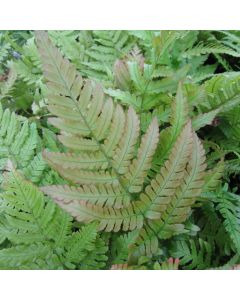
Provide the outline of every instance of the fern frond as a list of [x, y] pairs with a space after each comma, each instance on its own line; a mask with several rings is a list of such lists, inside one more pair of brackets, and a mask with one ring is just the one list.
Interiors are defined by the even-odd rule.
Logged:
[[180, 265], [184, 269], [192, 270], [195, 269], [201, 270], [206, 269], [208, 269], [211, 265], [213, 258], [213, 250], [210, 244], [207, 242], [201, 239], [195, 240], [191, 239], [187, 241], [185, 240], [180, 240], [176, 242], [172, 251], [171, 252], [172, 256], [180, 259]]
[[7, 79], [4, 83], [2, 87], [1, 85], [0, 92], [0, 100], [5, 99], [7, 96], [8, 98], [10, 93], [13, 88], [14, 84], [17, 78], [17, 74], [15, 69], [11, 63]]
[[235, 51], [229, 47], [225, 46], [221, 44], [211, 43], [207, 44], [199, 44], [191, 49], [187, 50], [183, 55], [185, 57], [189, 58], [193, 56], [197, 56], [207, 54], [227, 54], [234, 57], [240, 57], [239, 53], [236, 51]]
[[119, 185], [109, 184], [100, 184], [97, 186], [93, 185], [82, 185], [82, 187], [77, 187], [65, 185], [65, 186], [60, 185], [58, 186], [46, 186], [41, 189], [57, 201], [63, 201], [66, 203], [73, 201], [79, 202], [82, 201], [88, 202], [94, 205], [97, 205], [101, 207], [109, 206], [110, 207], [120, 208], [122, 206], [122, 202], [129, 203], [130, 199], [128, 195], [124, 193], [124, 190]]
[[240, 88], [240, 79], [238, 74], [226, 73], [227, 74], [223, 74], [216, 76], [209, 80], [205, 82], [204, 87], [206, 95], [205, 100], [200, 103], [199, 107], [200, 111], [206, 112], [210, 112], [212, 110], [218, 109], [221, 114], [226, 112], [237, 106], [240, 102], [239, 94]]
[[33, 159], [23, 170], [24, 175], [30, 180], [34, 183], [38, 183], [42, 180], [44, 173], [47, 168], [47, 164], [45, 160], [43, 158], [41, 153], [38, 153]]
[[164, 162], [167, 158], [171, 149], [177, 138], [182, 129], [186, 123], [188, 119], [188, 110], [186, 97], [183, 94], [181, 82], [178, 87], [177, 94], [172, 104], [172, 114], [170, 122], [171, 126], [163, 130], [160, 134], [160, 141], [159, 146], [156, 152], [157, 153], [154, 162], [153, 168], [157, 173], [159, 170], [159, 166], [162, 166]]
[[158, 123], [156, 118], [154, 118], [148, 129], [146, 133], [143, 137], [138, 152], [137, 159], [133, 161], [131, 165], [129, 166], [129, 170], [125, 178], [128, 180], [128, 190], [131, 192], [138, 192], [142, 190], [142, 186], [148, 171], [151, 166], [151, 162], [156, 149], [159, 137]]
[[[155, 253], [158, 249], [158, 238], [163, 239], [169, 238], [173, 235], [185, 232], [183, 224], [189, 216], [191, 208], [196, 199], [196, 197], [200, 195], [202, 187], [204, 183], [203, 179], [205, 167], [205, 157], [203, 148], [200, 142], [194, 133], [193, 138], [193, 146], [192, 153], [190, 153], [190, 159], [189, 164], [185, 159], [185, 164], [181, 165], [181, 171], [184, 174], [179, 179], [176, 175], [180, 174], [177, 171], [175, 177], [178, 181], [178, 187], [174, 189], [169, 193], [170, 189], [166, 189], [166, 191], [160, 199], [159, 197], [159, 205], [154, 207], [156, 211], [146, 213], [146, 217], [156, 220], [147, 222], [147, 226], [140, 231], [139, 236], [132, 248], [132, 256], [139, 255], [147, 255], [149, 256]], [[167, 160], [166, 165], [170, 164]], [[185, 158], [189, 159], [189, 155]], [[156, 191], [157, 186], [155, 188]]]
[[1, 49], [0, 54], [0, 63], [2, 64], [8, 55], [11, 48], [11, 47], [10, 43], [6, 42], [4, 42], [5, 38], [4, 34], [1, 33], [0, 36], [0, 45]]
[[192, 120], [192, 125], [194, 129], [196, 131], [203, 127], [207, 125], [211, 125], [216, 116], [218, 115], [221, 110], [220, 109], [216, 109], [211, 111], [210, 111], [206, 113], [200, 114], [199, 114], [195, 117]]
[[184, 178], [184, 182], [179, 188], [174, 195], [170, 204], [165, 211], [161, 218], [163, 222], [162, 226], [160, 226], [159, 235], [164, 238], [169, 236], [168, 229], [174, 228], [177, 224], [182, 224], [187, 218], [190, 212], [190, 209], [196, 199], [196, 197], [200, 195], [202, 187], [204, 183], [204, 172], [206, 167], [205, 162], [205, 153], [203, 148], [200, 142], [194, 134], [193, 139], [193, 149], [189, 164], [188, 165], [186, 170], [186, 174], [187, 174]]
[[[23, 179], [18, 173], [12, 173], [6, 180], [4, 187], [5, 191], [1, 194], [0, 210], [5, 214], [1, 221], [0, 228], [1, 235], [13, 244], [8, 248], [4, 248], [0, 250], [0, 268], [12, 267], [19, 268], [36, 268], [59, 269], [74, 268], [83, 261], [86, 256], [93, 255], [92, 259], [88, 259], [89, 264], [95, 264], [96, 259], [94, 254], [102, 243], [101, 239], [97, 235], [97, 224], [93, 223], [86, 226], [81, 226], [80, 230], [72, 233], [72, 226], [71, 217], [43, 195], [34, 185]], [[11, 260], [10, 264], [7, 259], [5, 263], [2, 261], [7, 254]], [[95, 248], [95, 241], [98, 245]], [[16, 253], [20, 251], [19, 255]], [[15, 258], [11, 257], [15, 255]]]
[[111, 254], [113, 258], [113, 264], [123, 264], [128, 262], [129, 251], [129, 247], [133, 244], [138, 236], [139, 232], [139, 230], [133, 230], [133, 231], [121, 235], [117, 237], [114, 241], [113, 246], [111, 250]]
[[0, 143], [1, 149], [0, 154], [1, 164], [3, 168], [5, 168], [8, 160], [10, 160], [15, 168], [23, 170], [30, 163], [34, 156], [36, 152], [37, 144], [39, 140], [36, 124], [32, 123], [31, 124], [25, 119], [18, 116], [13, 112], [12, 114], [9, 109], [3, 110], [0, 104]]
[[224, 170], [225, 166], [223, 162], [224, 161], [220, 161], [216, 166], [216, 167], [211, 170], [209, 170], [206, 172], [205, 181], [203, 188], [203, 191], [210, 191], [216, 189], [220, 184], [220, 180], [223, 175]]
[[107, 232], [113, 231], [116, 232], [122, 229], [124, 231], [132, 230], [143, 227], [143, 218], [142, 211], [145, 204], [139, 201], [134, 202], [134, 204], [130, 205], [126, 208], [117, 209], [110, 207], [102, 207], [97, 205], [93, 205], [88, 202], [82, 200], [78, 202], [74, 201], [68, 202], [61, 201], [55, 199], [55, 202], [79, 221], [87, 223], [93, 221], [98, 221], [99, 223], [98, 230], [104, 230]]
[[156, 179], [152, 180], [150, 185], [146, 187], [145, 192], [140, 195], [141, 199], [147, 197], [151, 203], [145, 215], [151, 219], [159, 218], [160, 214], [164, 211], [171, 200], [171, 196], [175, 194], [176, 188], [180, 185], [185, 172], [185, 167], [189, 159], [190, 154], [192, 149], [192, 134], [191, 125], [192, 124], [188, 123], [180, 135], [175, 144], [169, 157], [169, 160], [165, 162], [164, 166], [161, 169], [161, 173], [156, 176]]
[[114, 160], [114, 166], [117, 172], [121, 174], [122, 174], [126, 173], [130, 164], [130, 160], [134, 157], [133, 156], [135, 150], [134, 146], [136, 145], [139, 133], [140, 128], [139, 127], [139, 120], [134, 110], [130, 108], [127, 115], [126, 123], [124, 131], [125, 134], [122, 137], [119, 144], [119, 148], [116, 149]]
[[[27, 243], [36, 241], [40, 241], [46, 239], [59, 238], [56, 236], [49, 236], [49, 226], [54, 214], [56, 207], [53, 202], [50, 202], [46, 205], [44, 196], [33, 185], [29, 185], [28, 183], [23, 181], [21, 177], [17, 174], [12, 174], [5, 185], [6, 192], [2, 196], [2, 203], [6, 208], [8, 212], [7, 220], [11, 225], [13, 234], [10, 232], [7, 238], [14, 242], [18, 242]], [[31, 222], [36, 222], [32, 227], [30, 224]], [[28, 233], [31, 236], [28, 239]], [[24, 239], [20, 237], [24, 235]], [[17, 208], [19, 212], [15, 211]], [[38, 225], [36, 228], [36, 223]]]
[[95, 241], [95, 245], [94, 249], [88, 252], [86, 257], [85, 258], [81, 263], [79, 267], [79, 269], [84, 270], [97, 270], [104, 269], [104, 268], [106, 265], [108, 258], [107, 253], [108, 249], [107, 245], [103, 239], [99, 237], [97, 237]]
[[65, 246], [66, 251], [65, 256], [64, 254], [66, 260], [72, 263], [76, 263], [80, 262], [84, 259], [87, 254], [88, 250], [90, 252], [94, 249], [95, 245], [94, 243], [96, 239], [97, 235], [96, 228], [96, 224], [94, 223], [90, 223], [92, 224], [87, 225], [80, 231], [74, 233], [67, 239], [66, 244], [66, 248]]
[[28, 262], [32, 262], [33, 263], [42, 258], [46, 258], [49, 254], [49, 250], [50, 250], [47, 246], [40, 243], [36, 244], [28, 245], [21, 245], [14, 247], [7, 248], [0, 250], [0, 269], [17, 269], [17, 268], [21, 269], [25, 269], [24, 265], [28, 263]]
[[224, 219], [224, 224], [225, 228], [229, 235], [231, 239], [232, 240], [238, 254], [240, 253], [240, 238], [239, 234], [240, 230], [239, 213], [240, 212], [239, 201], [240, 200], [239, 196], [232, 194], [228, 192], [223, 192], [222, 195], [220, 194], [217, 199], [218, 203], [217, 208], [222, 215]]

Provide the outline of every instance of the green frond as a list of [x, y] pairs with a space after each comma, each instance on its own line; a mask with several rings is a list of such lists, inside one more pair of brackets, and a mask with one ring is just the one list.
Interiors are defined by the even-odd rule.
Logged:
[[105, 268], [108, 258], [107, 254], [108, 248], [105, 242], [102, 238], [98, 237], [97, 237], [95, 241], [95, 246], [93, 250], [87, 253], [87, 255], [83, 261], [81, 263], [79, 267], [79, 269], [84, 270], [100, 270]]
[[222, 110], [218, 109], [216, 109], [211, 111], [210, 111], [206, 113], [200, 114], [199, 114], [195, 117], [192, 120], [192, 125], [194, 129], [196, 131], [203, 127], [207, 125], [211, 125], [215, 118], [219, 113]]
[[54, 41], [66, 56], [69, 59], [74, 63], [81, 72], [82, 75], [109, 83], [107, 82], [113, 79], [112, 74], [113, 65], [115, 60], [124, 56], [130, 51], [134, 44], [134, 38], [126, 31], [111, 31], [67, 31], [63, 33], [62, 31], [50, 31], [49, 34]]
[[11, 63], [7, 79], [4, 83], [0, 88], [0, 100], [6, 99], [10, 94], [14, 86], [15, 82], [17, 78], [17, 74], [15, 69]]
[[203, 187], [203, 191], [210, 191], [215, 189], [219, 186], [221, 181], [219, 180], [222, 178], [225, 166], [223, 161], [220, 161], [216, 166], [216, 167], [212, 169], [207, 171], [206, 173], [204, 186]]
[[121, 235], [117, 237], [114, 241], [113, 246], [111, 250], [111, 252], [113, 259], [113, 264], [123, 264], [128, 262], [129, 251], [129, 247], [134, 243], [139, 234], [139, 230], [133, 230], [133, 231]]
[[34, 157], [36, 152], [37, 144], [39, 140], [36, 124], [32, 123], [31, 124], [25, 119], [18, 116], [13, 112], [11, 113], [9, 109], [3, 110], [0, 104], [0, 144], [1, 148], [0, 155], [1, 164], [2, 168], [7, 168], [7, 162], [10, 160], [14, 167], [21, 170], [25, 168], [31, 161]]
[[21, 245], [9, 248], [7, 248], [0, 250], [0, 269], [25, 269], [24, 265], [29, 262], [34, 263], [43, 258], [47, 258], [50, 249], [46, 246], [40, 243], [36, 244], [28, 245]]
[[217, 199], [218, 203], [217, 208], [223, 217], [224, 219], [224, 224], [225, 228], [229, 235], [235, 247], [238, 254], [240, 253], [240, 238], [239, 234], [240, 230], [240, 224], [239, 220], [240, 216], [239, 214], [240, 210], [239, 202], [240, 200], [239, 196], [232, 194], [228, 192], [223, 193], [219, 195]]
[[40, 183], [44, 175], [44, 173], [47, 168], [47, 164], [45, 160], [43, 158], [41, 153], [38, 153], [33, 159], [23, 170], [24, 175], [30, 180], [34, 183]]
[[214, 258], [213, 254], [213, 250], [210, 244], [207, 242], [201, 239], [195, 240], [192, 239], [188, 240], [180, 240], [175, 242], [173, 250], [171, 251], [171, 255], [174, 257], [178, 258], [180, 261], [180, 266], [184, 269], [191, 270], [195, 269], [202, 270], [207, 269], [212, 265], [212, 261]]
[[206, 95], [205, 99], [199, 106], [200, 110], [204, 112], [208, 112], [218, 109], [221, 114], [231, 110], [232, 109], [237, 106], [240, 102], [239, 94], [240, 90], [240, 78], [238, 73], [224, 73], [219, 75], [215, 76], [211, 79], [205, 82], [204, 87]]
[[3, 61], [4, 61], [8, 54], [11, 47], [12, 46], [8, 43], [3, 43], [1, 42], [5, 39], [4, 38], [2, 34], [0, 34], [0, 40], [1, 44], [0, 45], [1, 49], [0, 54], [0, 61], [1, 65]]
[[177, 90], [178, 84], [181, 81], [183, 81], [187, 74], [189, 70], [189, 66], [187, 65], [186, 65], [171, 75], [173, 76], [169, 76], [160, 80], [155, 81], [151, 81], [147, 86], [147, 91], [149, 94], [168, 93], [166, 92], [173, 93]]
[[92, 251], [95, 247], [95, 242], [97, 235], [97, 227], [95, 223], [90, 223], [92, 224], [87, 225], [77, 232], [74, 232], [68, 239], [67, 238], [65, 250], [66, 249], [65, 257], [66, 261], [68, 261], [75, 264], [81, 262], [87, 255], [87, 253]]
[[[72, 232], [72, 218], [52, 202], [44, 196], [42, 192], [38, 190], [36, 186], [25, 180], [18, 173], [11, 173], [3, 186], [5, 191], [1, 194], [0, 211], [4, 213], [0, 223], [0, 235], [11, 243], [10, 248], [4, 248], [0, 250], [0, 268], [34, 268], [59, 269], [74, 268], [83, 261], [86, 256], [92, 255], [92, 260], [88, 258], [89, 265], [96, 263], [95, 253], [103, 249], [101, 240], [97, 235], [97, 224], [93, 223], [81, 227], [79, 231]], [[9, 256], [10, 264], [7, 258], [4, 263], [5, 256]], [[101, 263], [105, 259], [101, 257]], [[21, 253], [17, 254], [18, 250]]]
[[226, 54], [235, 57], [240, 57], [240, 54], [229, 47], [225, 46], [225, 45], [213, 43], [208, 43], [210, 44], [199, 44], [188, 50], [184, 53], [184, 57], [189, 58], [193, 56], [197, 56], [207, 54]]
[[[56, 207], [53, 202], [46, 203], [45, 199], [43, 194], [39, 192], [37, 188], [22, 179], [19, 175], [15, 173], [8, 179], [4, 186], [6, 191], [1, 196], [2, 200], [1, 203], [8, 214], [6, 215], [7, 223], [11, 224], [12, 231], [5, 237], [14, 242], [30, 243], [35, 241], [39, 242], [48, 239], [59, 238], [49, 235], [49, 226], [54, 214]], [[20, 237], [24, 235], [24, 239]], [[30, 238], [27, 237], [29, 233]]]
[[219, 253], [219, 256], [215, 258], [215, 261], [218, 262], [220, 257], [226, 256], [230, 256], [234, 251], [234, 247], [230, 238], [224, 226], [222, 218], [217, 209], [217, 203], [215, 203], [208, 198], [207, 198], [205, 202], [201, 207], [202, 214], [197, 223], [200, 228], [199, 237], [206, 241], [210, 244], [214, 251]]

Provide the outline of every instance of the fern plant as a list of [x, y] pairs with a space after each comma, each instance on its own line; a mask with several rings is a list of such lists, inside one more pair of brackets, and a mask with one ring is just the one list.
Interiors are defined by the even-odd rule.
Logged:
[[0, 38], [0, 210], [0, 269], [82, 269], [140, 270], [191, 269], [238, 269], [240, 261], [239, 254], [239, 172], [240, 168], [239, 125], [239, 89], [238, 54], [239, 33], [235, 31], [67, 31], [38, 32], [34, 36], [32, 31], [0, 31]]
[[119, 232], [119, 230], [128, 231], [139, 229], [139, 234], [133, 245], [133, 252], [139, 251], [143, 254], [152, 255], [158, 248], [158, 238], [165, 239], [185, 231], [184, 222], [188, 219], [192, 206], [199, 195], [204, 182], [205, 160], [204, 150], [189, 121], [185, 124], [171, 150], [169, 157], [155, 178], [147, 184], [145, 178], [151, 166], [151, 162], [158, 143], [159, 133], [157, 120], [153, 119], [146, 132], [142, 137], [139, 145], [140, 132], [138, 116], [131, 107], [126, 111], [119, 105], [114, 105], [111, 99], [107, 99], [100, 85], [89, 81], [84, 82], [73, 66], [60, 53], [52, 44], [45, 32], [40, 32], [36, 35], [49, 91], [48, 99], [49, 103], [48, 110], [58, 117], [48, 120], [55, 126], [61, 130], [60, 140], [65, 146], [70, 148], [70, 152], [60, 153], [44, 152], [44, 157], [50, 165], [72, 184], [68, 185], [45, 186], [41, 189], [79, 221], [84, 222], [97, 221], [99, 230]]

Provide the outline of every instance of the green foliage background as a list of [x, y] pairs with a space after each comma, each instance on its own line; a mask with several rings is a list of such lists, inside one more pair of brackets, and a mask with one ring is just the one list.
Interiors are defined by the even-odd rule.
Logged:
[[[147, 242], [151, 234], [149, 228], [156, 229], [154, 222], [144, 229], [144, 235], [138, 229], [114, 232], [99, 231], [99, 219], [87, 223], [76, 219], [54, 202], [54, 192], [48, 193], [46, 187], [67, 186], [72, 182], [64, 173], [60, 172], [44, 153], [53, 152], [66, 153], [73, 145], [62, 144], [57, 137], [60, 131], [47, 120], [60, 113], [49, 109], [51, 103], [47, 83], [51, 76], [43, 72], [44, 64], [41, 54], [41, 40], [37, 46], [34, 31], [24, 31], [0, 31], [0, 184], [0, 268], [5, 269], [187, 269], [236, 269], [240, 263], [240, 198], [239, 194], [240, 152], [240, 31], [48, 31], [49, 36], [62, 55], [73, 64], [82, 77], [102, 86], [105, 96], [122, 105], [125, 113], [131, 107], [139, 116], [139, 137], [146, 135], [152, 120], [156, 118], [160, 134], [154, 154], [150, 157], [140, 181], [134, 188], [134, 193], [138, 192], [162, 171], [166, 161], [172, 162], [174, 148], [187, 120], [190, 120], [205, 150], [207, 170], [203, 186], [198, 186], [201, 190], [188, 212], [188, 216], [182, 225], [184, 229], [166, 238], [157, 238], [154, 245]], [[144, 242], [144, 251], [131, 251], [139, 246], [139, 235]], [[135, 150], [141, 147], [139, 139], [134, 146]]]

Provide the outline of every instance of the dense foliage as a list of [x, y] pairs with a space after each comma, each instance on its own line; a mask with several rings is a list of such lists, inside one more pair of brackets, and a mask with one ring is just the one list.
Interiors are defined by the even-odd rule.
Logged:
[[236, 31], [53, 31], [45, 32], [19, 31], [1, 31], [0, 39], [0, 269], [178, 269], [237, 269], [240, 262], [240, 198], [239, 194], [240, 158], [240, 32]]

